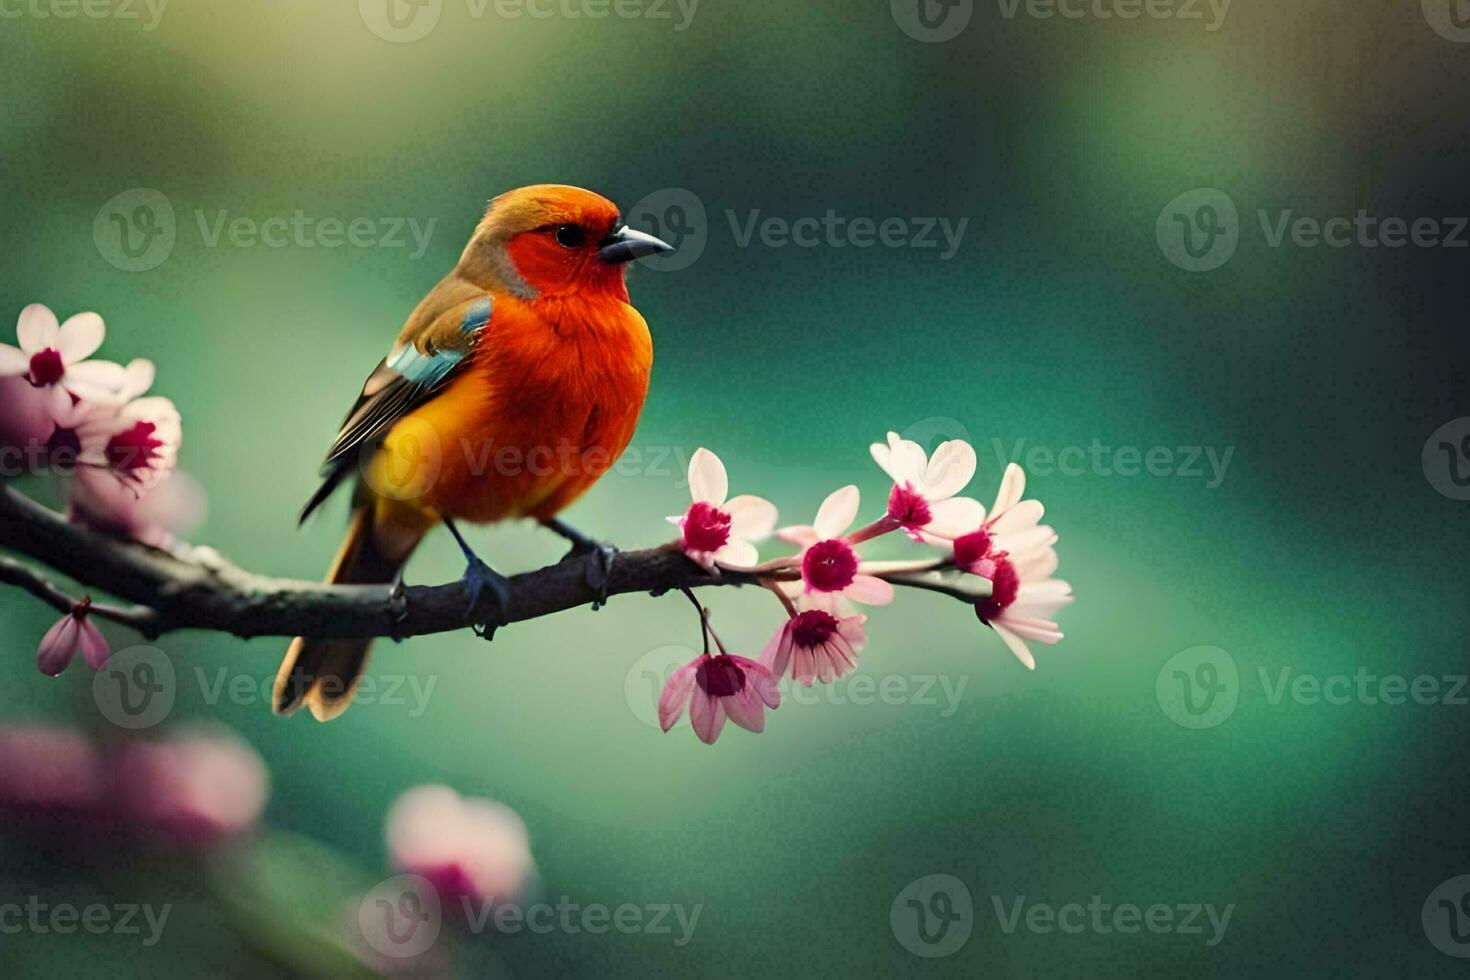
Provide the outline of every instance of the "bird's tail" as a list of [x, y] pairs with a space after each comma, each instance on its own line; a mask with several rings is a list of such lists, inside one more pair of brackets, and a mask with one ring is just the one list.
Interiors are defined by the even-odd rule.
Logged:
[[[344, 712], [351, 704], [371, 648], [372, 639], [318, 639], [297, 636], [290, 644], [276, 677], [273, 690], [273, 711], [279, 715], [289, 715], [305, 704], [319, 721], [329, 721]], [[381, 498], [358, 494], [345, 540], [325, 580], [330, 584], [384, 584], [393, 582], [411, 553], [433, 522], [417, 514], [407, 521], [404, 512]]]

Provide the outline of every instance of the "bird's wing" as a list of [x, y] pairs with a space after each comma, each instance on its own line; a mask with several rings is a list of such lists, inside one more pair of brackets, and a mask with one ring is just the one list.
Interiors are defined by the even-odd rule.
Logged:
[[327, 453], [322, 472], [325, 481], [304, 508], [300, 519], [304, 521], [331, 493], [352, 468], [359, 452], [406, 414], [433, 398], [485, 342], [493, 310], [493, 297], [483, 294], [450, 306], [437, 315], [425, 315], [421, 306], [389, 353], [369, 376]]

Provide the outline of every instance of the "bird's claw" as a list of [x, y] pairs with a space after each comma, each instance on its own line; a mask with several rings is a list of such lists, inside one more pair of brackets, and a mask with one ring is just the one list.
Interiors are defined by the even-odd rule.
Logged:
[[471, 626], [477, 636], [490, 641], [498, 628], [507, 624], [506, 614], [510, 604], [510, 584], [506, 577], [496, 572], [480, 559], [472, 557], [468, 562], [463, 578], [470, 593], [470, 601], [466, 612], [468, 616], [480, 610], [482, 600], [488, 590], [493, 601], [492, 607]]
[[574, 542], [572, 547], [563, 558], [563, 562], [577, 560], [590, 555], [593, 560], [588, 564], [586, 583], [598, 593], [592, 605], [592, 610], [597, 611], [608, 603], [611, 580], [612, 567], [620, 551], [615, 546], [587, 538], [583, 538]]

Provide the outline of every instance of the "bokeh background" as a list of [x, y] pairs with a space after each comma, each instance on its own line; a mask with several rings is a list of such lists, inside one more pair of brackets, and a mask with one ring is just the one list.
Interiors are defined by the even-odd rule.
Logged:
[[[1043, 18], [988, 2], [931, 8], [941, 41], [902, 0], [706, 0], [693, 10], [649, 3], [593, 20], [590, 5], [398, 4], [393, 28], [383, 1], [106, 4], [99, 20], [43, 0], [5, 6], [0, 28], [0, 316], [33, 302], [106, 317], [108, 358], [150, 357], [185, 418], [183, 465], [209, 492], [208, 522], [191, 535], [253, 570], [315, 579], [336, 548], [344, 500], [299, 532], [294, 519], [343, 410], [418, 298], [452, 265], [490, 195], [527, 182], [580, 183], [671, 229], [698, 259], [677, 270], [634, 269], [629, 286], [657, 339], [653, 387], [634, 446], [645, 455], [574, 506], [572, 522], [627, 547], [659, 543], [688, 499], [680, 465], [701, 444], [724, 456], [737, 489], [763, 493], [802, 523], [835, 486], [856, 481], [872, 515], [886, 488], [865, 447], [891, 428], [925, 439], [970, 437], [982, 461], [973, 494], [988, 502], [1007, 458], [1031, 464], [1079, 601], [1061, 617], [1067, 637], [1028, 674], [961, 605], [919, 593], [873, 615], [859, 674], [908, 693], [883, 698], [853, 681], [781, 707], [760, 737], [731, 729], [714, 748], [650, 726], [654, 681], [698, 636], [687, 602], [636, 596], [507, 629], [490, 645], [466, 633], [381, 644], [372, 671], [403, 688], [404, 704], [362, 704], [331, 725], [273, 718], [259, 694], [210, 696], [221, 676], [257, 692], [273, 676], [283, 642], [187, 633], [157, 643], [178, 670], [175, 705], [148, 738], [200, 721], [229, 727], [265, 760], [271, 788], [262, 821], [219, 860], [45, 841], [12, 825], [0, 850], [0, 901], [173, 903], [173, 919], [155, 947], [124, 935], [0, 934], [6, 974], [346, 972], [352, 916], [365, 889], [388, 874], [383, 814], [409, 786], [435, 782], [507, 803], [528, 823], [543, 898], [583, 904], [702, 907], [693, 936], [572, 932], [470, 937], [449, 950], [461, 975], [1031, 975], [1047, 972], [1236, 976], [1288, 971], [1447, 974], [1463, 966], [1433, 943], [1420, 914], [1435, 887], [1470, 870], [1464, 749], [1470, 706], [1439, 704], [1319, 703], [1270, 690], [1284, 676], [1465, 674], [1467, 502], [1445, 495], [1451, 459], [1422, 451], [1436, 429], [1468, 415], [1463, 248], [1272, 245], [1259, 216], [1446, 218], [1464, 215], [1470, 44], [1445, 3], [1242, 0], [1196, 19]], [[100, 714], [84, 667], [49, 681], [35, 671], [34, 645], [55, 616], [19, 592], [0, 592], [0, 707], [5, 725], [69, 725], [103, 741], [127, 736]], [[992, 901], [1060, 904], [1233, 904], [1226, 936], [1002, 930]], [[968, 220], [959, 249], [741, 242], [750, 214], [790, 220], [839, 217]], [[289, 218], [434, 222], [426, 244], [249, 246], [210, 237], [219, 220]], [[1167, 204], [1198, 187], [1222, 191], [1238, 210], [1236, 251], [1213, 271], [1189, 272], [1169, 259]], [[1167, 708], [1171, 657], [1200, 646], [1220, 647], [1238, 668], [1234, 709], [1210, 728], [1185, 728]], [[920, 957], [899, 893], [936, 873], [963, 881], [975, 908], [968, 940], [944, 957]], [[108, 234], [107, 202], [141, 187], [168, 201], [175, 241], [136, 272]], [[779, 620], [771, 597], [728, 591], [709, 596], [725, 638], [757, 651]], [[509, 572], [556, 560], [559, 543], [529, 526], [477, 530], [480, 550]], [[409, 567], [411, 582], [446, 582], [462, 570], [451, 540], [437, 534]], [[1119, 473], [1116, 448], [1170, 450], [1157, 472]], [[1087, 464], [1063, 473], [1028, 451], [1088, 450]], [[118, 650], [138, 640], [105, 626]]]

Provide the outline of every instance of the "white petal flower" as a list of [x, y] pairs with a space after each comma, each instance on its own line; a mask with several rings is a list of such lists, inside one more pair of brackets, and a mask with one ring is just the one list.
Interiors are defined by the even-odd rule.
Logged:
[[668, 519], [681, 529], [681, 547], [691, 559], [709, 571], [718, 566], [733, 569], [751, 568], [759, 563], [759, 555], [754, 543], [769, 537], [777, 521], [777, 510], [768, 500], [752, 495], [742, 495], [728, 499], [728, 477], [724, 465], [717, 455], [705, 448], [699, 448], [691, 458], [688, 473], [692, 502], [685, 514]]

